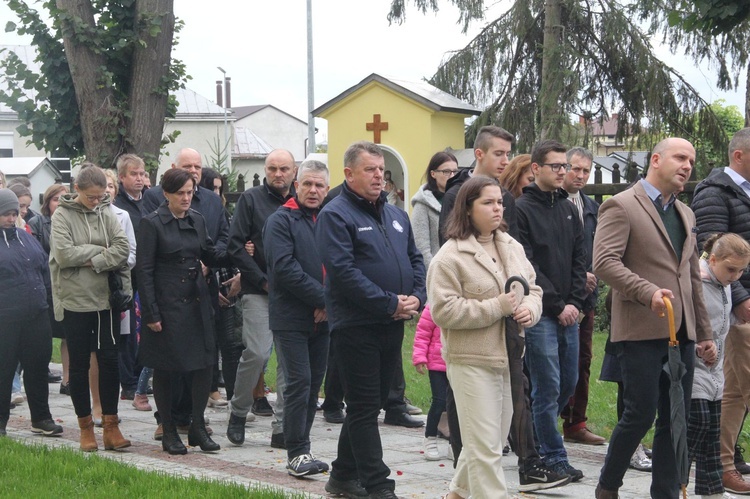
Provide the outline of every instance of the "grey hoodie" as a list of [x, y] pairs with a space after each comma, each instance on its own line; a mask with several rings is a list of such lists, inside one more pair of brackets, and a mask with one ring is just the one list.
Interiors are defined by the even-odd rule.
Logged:
[[[76, 312], [90, 312], [110, 309], [109, 298], [108, 272], [114, 270], [119, 271], [125, 292], [131, 293], [130, 274], [127, 265], [129, 250], [128, 240], [113, 211], [109, 207], [111, 199], [107, 195], [92, 211], [76, 201], [78, 193], [61, 195], [59, 206], [52, 216], [50, 240], [50, 264], [55, 320], [62, 321], [65, 309]], [[85, 264], [91, 262], [90, 267]]]
[[424, 189], [424, 185], [417, 190], [411, 200], [412, 210], [410, 218], [416, 246], [423, 256], [425, 268], [428, 268], [433, 257], [440, 248], [439, 237], [439, 220], [441, 208], [441, 204], [432, 192]]

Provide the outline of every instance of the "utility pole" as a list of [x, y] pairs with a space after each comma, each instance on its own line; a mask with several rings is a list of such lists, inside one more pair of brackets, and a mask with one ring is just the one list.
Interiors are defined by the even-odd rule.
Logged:
[[308, 103], [308, 154], [314, 153], [316, 149], [315, 138], [315, 127], [314, 118], [312, 112], [314, 108], [314, 88], [313, 65], [313, 48], [312, 25], [312, 0], [307, 0], [307, 69]]
[[223, 73], [222, 84], [222, 92], [223, 94], [222, 105], [224, 113], [224, 143], [225, 163], [226, 171], [229, 172], [231, 168], [231, 152], [229, 149], [228, 124], [227, 111], [227, 84], [226, 71], [220, 67], [216, 67]]

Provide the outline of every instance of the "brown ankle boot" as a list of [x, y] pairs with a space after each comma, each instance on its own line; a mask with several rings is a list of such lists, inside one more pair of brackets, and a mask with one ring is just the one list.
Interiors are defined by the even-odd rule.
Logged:
[[80, 430], [80, 450], [84, 452], [91, 452], [99, 450], [95, 437], [93, 420], [91, 415], [82, 418], [78, 418], [78, 422]]
[[118, 416], [116, 415], [103, 415], [103, 442], [105, 450], [119, 450], [131, 446], [131, 442], [123, 437], [118, 426]]

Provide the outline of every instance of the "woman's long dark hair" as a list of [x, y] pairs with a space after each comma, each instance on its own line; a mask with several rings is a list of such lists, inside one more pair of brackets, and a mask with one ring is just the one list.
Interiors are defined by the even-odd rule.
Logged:
[[436, 180], [430, 173], [446, 162], [452, 161], [458, 164], [458, 161], [452, 153], [441, 151], [434, 154], [430, 160], [423, 179], [426, 183], [424, 189], [436, 193], [440, 193]]

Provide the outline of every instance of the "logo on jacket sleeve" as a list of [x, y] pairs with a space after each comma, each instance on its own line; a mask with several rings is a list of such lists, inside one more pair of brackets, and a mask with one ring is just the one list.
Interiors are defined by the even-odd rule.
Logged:
[[396, 219], [392, 223], [393, 227], [399, 232], [403, 232], [404, 229], [403, 228]]
[[358, 229], [356, 229], [360, 232], [367, 231], [372, 231], [373, 229], [372, 225], [367, 227], [358, 227]]

